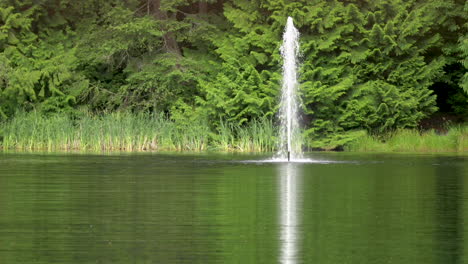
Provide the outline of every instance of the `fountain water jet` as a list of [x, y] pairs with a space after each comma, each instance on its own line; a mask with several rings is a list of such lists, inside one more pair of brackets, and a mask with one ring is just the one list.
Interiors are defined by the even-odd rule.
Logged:
[[297, 59], [299, 52], [299, 32], [294, 26], [293, 19], [288, 17], [287, 22], [283, 36], [283, 43], [281, 47], [281, 53], [283, 60], [283, 71], [282, 92], [279, 117], [281, 122], [280, 131], [280, 139], [278, 156], [282, 159], [287, 159], [288, 161], [301, 158], [301, 144], [298, 117], [298, 108], [297, 89], [298, 85], [297, 78]]

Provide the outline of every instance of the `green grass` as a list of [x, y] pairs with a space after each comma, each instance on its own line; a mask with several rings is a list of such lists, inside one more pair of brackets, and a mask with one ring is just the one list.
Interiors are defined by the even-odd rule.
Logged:
[[126, 112], [117, 112], [100, 115], [85, 114], [79, 118], [72, 118], [66, 115], [53, 115], [47, 117], [35, 112], [29, 113], [19, 113], [10, 121], [0, 125], [0, 132], [4, 138], [0, 142], [0, 147], [4, 149], [29, 150], [45, 150], [50, 151], [63, 150], [68, 151], [75, 150], [98, 151], [156, 151], [160, 150], [193, 151], [215, 150], [230, 151], [273, 151], [276, 147], [275, 129], [271, 120], [265, 119], [255, 120], [243, 126], [222, 122], [217, 131], [213, 133], [206, 122], [192, 122], [188, 125], [177, 124], [162, 114], [134, 114]]
[[[217, 128], [211, 129], [207, 121], [193, 121], [182, 124], [169, 119], [164, 114], [153, 114], [121, 112], [116, 112], [99, 115], [95, 115], [83, 113], [79, 118], [62, 115], [45, 116], [35, 112], [26, 113], [22, 112], [17, 114], [13, 119], [0, 125], [0, 148], [7, 150], [84, 151], [184, 151], [203, 151], [207, 150], [249, 152], [271, 152], [277, 149], [277, 130], [271, 119], [259, 119], [243, 125], [221, 121]], [[377, 138], [364, 133], [355, 140], [345, 146], [345, 151], [364, 152], [468, 152], [468, 125], [451, 127], [446, 134], [438, 134], [432, 130], [422, 133], [416, 130], [400, 130]]]
[[442, 152], [468, 152], [468, 126], [454, 126], [445, 133], [443, 134], [439, 134], [432, 130], [424, 132], [420, 132], [417, 130], [411, 130], [405, 129], [399, 130], [384, 137], [379, 139], [369, 135], [365, 135], [352, 142], [345, 147], [345, 151], [366, 152], [425, 152], [429, 153]]

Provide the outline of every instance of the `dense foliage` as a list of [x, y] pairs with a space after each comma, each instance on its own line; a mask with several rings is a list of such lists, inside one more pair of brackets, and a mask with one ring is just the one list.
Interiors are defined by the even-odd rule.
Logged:
[[193, 123], [208, 122], [212, 131], [219, 131], [226, 121], [241, 126], [255, 119], [275, 117], [281, 83], [281, 62], [279, 47], [287, 16], [292, 16], [301, 34], [301, 95], [306, 140], [309, 146], [331, 148], [345, 144], [366, 130], [370, 133], [378, 134], [402, 128], [414, 127], [439, 109], [459, 115], [468, 115], [468, 3], [461, 0], [407, 0], [372, 1], [368, 0], [302, 0], [298, 1], [276, 0], [87, 0], [80, 1], [60, 0], [0, 0], [0, 120], [7, 120], [18, 110], [36, 110], [42, 113], [65, 113], [76, 116], [89, 111], [98, 113], [122, 110], [138, 112], [165, 113], [183, 129]]

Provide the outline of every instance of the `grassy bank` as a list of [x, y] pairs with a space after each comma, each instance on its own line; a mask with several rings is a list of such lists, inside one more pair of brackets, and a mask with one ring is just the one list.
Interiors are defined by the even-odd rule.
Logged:
[[468, 126], [455, 126], [451, 128], [445, 133], [438, 134], [433, 130], [424, 132], [420, 132], [417, 130], [400, 130], [382, 137], [380, 138], [368, 135], [361, 137], [345, 147], [345, 151], [368, 152], [450, 152], [468, 152]]
[[233, 124], [223, 123], [216, 133], [212, 132], [206, 122], [199, 121], [184, 125], [177, 124], [162, 114], [134, 114], [123, 112], [118, 112], [101, 115], [84, 115], [76, 119], [65, 115], [55, 115], [47, 117], [33, 112], [17, 114], [12, 120], [1, 125], [0, 130], [1, 135], [0, 146], [4, 149], [29, 150], [78, 150], [101, 151], [155, 151], [159, 150], [196, 151], [212, 150], [227, 151], [272, 151], [276, 146], [275, 131], [272, 122], [266, 119], [262, 120], [257, 120], [243, 126]]
[[[36, 113], [18, 113], [12, 120], [0, 125], [0, 148], [9, 150], [84, 151], [155, 151], [163, 150], [172, 151], [204, 151], [208, 150], [223, 151], [258, 152], [271, 152], [276, 150], [277, 130], [272, 121], [267, 119], [255, 120], [242, 126], [232, 123], [221, 122], [217, 129], [213, 131], [207, 121], [188, 121], [181, 124], [172, 120], [161, 114], [134, 114], [126, 112], [117, 112], [100, 115], [83, 114], [79, 117], [72, 117], [65, 115], [58, 115], [46, 116]], [[370, 135], [360, 136], [351, 143], [344, 146], [345, 151], [362, 152], [468, 152], [468, 125], [451, 127], [447, 133], [439, 134], [431, 130], [423, 133], [416, 130], [400, 130], [384, 136], [375, 137]]]

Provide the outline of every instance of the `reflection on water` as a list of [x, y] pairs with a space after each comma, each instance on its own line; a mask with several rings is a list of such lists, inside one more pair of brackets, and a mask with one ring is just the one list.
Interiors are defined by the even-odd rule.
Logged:
[[261, 161], [264, 157], [233, 155], [186, 154], [102, 155], [0, 154], [0, 264], [99, 263], [103, 264], [152, 263], [292, 263], [309, 263], [332, 264], [340, 263], [451, 264], [468, 263], [468, 229], [466, 225], [468, 217], [468, 156], [394, 155], [362, 155], [341, 153], [315, 154], [308, 157], [313, 163], [292, 163]]
[[[437, 202], [434, 206], [437, 212], [435, 221], [438, 223], [438, 227], [435, 232], [436, 242], [433, 250], [440, 253], [437, 256], [439, 263], [463, 263], [463, 243], [446, 243], [453, 239], [459, 241], [463, 241], [463, 227], [464, 223], [458, 219], [463, 219], [462, 210], [463, 202], [459, 199], [462, 195], [464, 191], [463, 182], [463, 175], [460, 171], [460, 168], [455, 166], [436, 166], [435, 171], [436, 182], [435, 189], [436, 200]], [[445, 161], [437, 161], [437, 164], [441, 164]]]
[[298, 201], [298, 197], [300, 197], [299, 182], [301, 178], [301, 175], [299, 171], [299, 165], [291, 163], [286, 163], [279, 167], [279, 176], [280, 182], [279, 186], [280, 208], [281, 217], [280, 228], [281, 235], [280, 236], [280, 246], [281, 250], [280, 257], [280, 263], [293, 264], [297, 262], [297, 258], [300, 235], [298, 231], [299, 220], [299, 214], [298, 210], [300, 201]]

